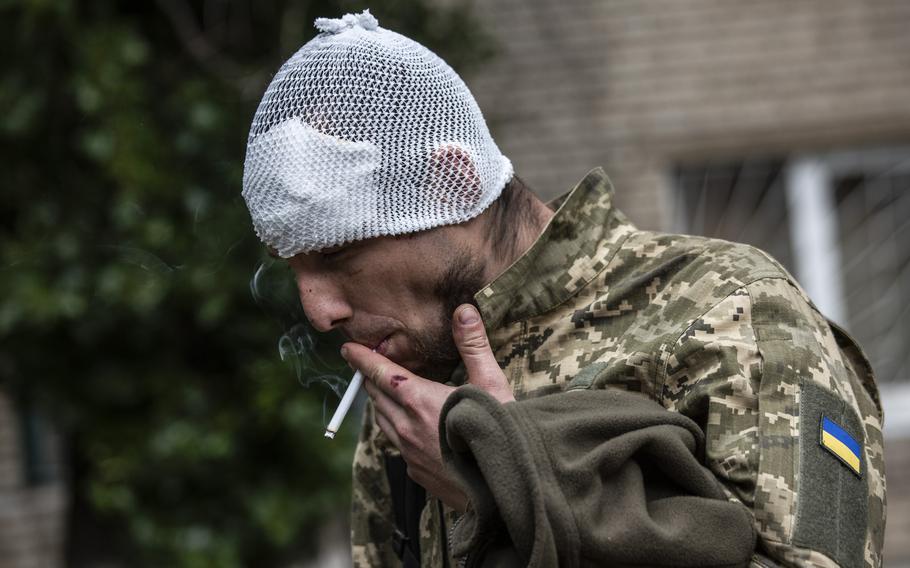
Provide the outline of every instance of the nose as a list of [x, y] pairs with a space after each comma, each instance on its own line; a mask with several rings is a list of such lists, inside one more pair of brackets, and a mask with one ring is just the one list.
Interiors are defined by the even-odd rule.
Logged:
[[330, 280], [324, 277], [297, 274], [297, 286], [302, 307], [308, 320], [317, 331], [324, 332], [331, 331], [353, 316], [353, 310], [346, 300], [343, 291]]

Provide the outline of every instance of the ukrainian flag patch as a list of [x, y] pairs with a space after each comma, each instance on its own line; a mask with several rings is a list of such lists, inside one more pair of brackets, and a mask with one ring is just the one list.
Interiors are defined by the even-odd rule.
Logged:
[[826, 449], [834, 455], [852, 471], [857, 475], [861, 475], [861, 444], [834, 421], [823, 415], [821, 423], [821, 433], [820, 444]]

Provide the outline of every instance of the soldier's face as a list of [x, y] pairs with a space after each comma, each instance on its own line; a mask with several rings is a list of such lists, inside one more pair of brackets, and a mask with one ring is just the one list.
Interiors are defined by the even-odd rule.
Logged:
[[445, 227], [402, 238], [382, 237], [293, 257], [288, 261], [294, 272], [302, 306], [311, 324], [319, 331], [340, 330], [350, 339], [377, 350], [393, 361], [422, 376], [439, 380], [446, 380], [459, 360], [451, 335], [451, 314], [459, 304], [473, 301], [473, 295], [484, 286], [484, 266], [470, 239], [464, 239], [459, 231]]

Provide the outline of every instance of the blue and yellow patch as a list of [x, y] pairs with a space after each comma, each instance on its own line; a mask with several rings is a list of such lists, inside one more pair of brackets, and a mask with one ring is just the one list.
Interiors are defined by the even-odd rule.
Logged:
[[861, 461], [862, 449], [860, 443], [836, 423], [825, 416], [822, 415], [820, 444], [833, 454], [857, 475], [861, 475]]

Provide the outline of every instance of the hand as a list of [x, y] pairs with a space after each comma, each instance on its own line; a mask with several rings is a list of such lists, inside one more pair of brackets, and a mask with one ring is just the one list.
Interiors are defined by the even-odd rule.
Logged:
[[[400, 451], [407, 465], [410, 477], [455, 510], [463, 512], [467, 505], [467, 498], [459, 485], [447, 475], [441, 456], [438, 434], [438, 425], [441, 408], [454, 388], [418, 376], [397, 365], [385, 357], [357, 343], [346, 343], [342, 348], [342, 355], [351, 366], [362, 371], [366, 379], [365, 386], [373, 402], [377, 424], [388, 438]], [[501, 402], [515, 401], [511, 389], [491, 350], [481, 318], [473, 306], [466, 304], [456, 308], [453, 319], [453, 337], [466, 368], [469, 383], [482, 388]]]

